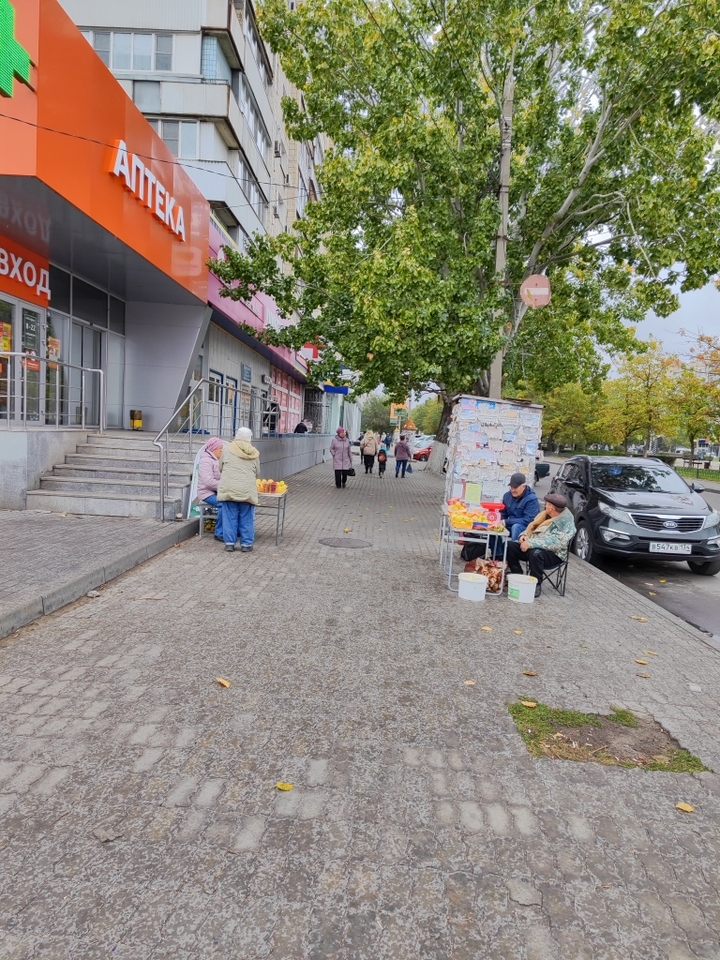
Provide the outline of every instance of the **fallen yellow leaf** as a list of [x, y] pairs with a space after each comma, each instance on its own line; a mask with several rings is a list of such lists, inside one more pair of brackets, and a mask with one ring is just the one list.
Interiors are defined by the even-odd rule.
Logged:
[[488, 626], [482, 626], [481, 630], [487, 632], [491, 632], [492, 630], [492, 628]]
[[523, 631], [521, 630], [513, 630], [514, 634], [518, 635], [522, 635]]
[[352, 532], [351, 528], [349, 528], [345, 527], [343, 532], [347, 533], [351, 533]]
[[658, 653], [648, 649], [646, 649], [641, 652], [646, 655], [658, 656]]
[[680, 802], [675, 805], [677, 809], [683, 812], [690, 813], [695, 812], [695, 808], [691, 804], [684, 802]]
[[648, 594], [650, 596], [657, 596], [657, 593], [652, 591], [649, 591]]
[[281, 791], [289, 791], [293, 789], [293, 784], [285, 782], [276, 782], [276, 788]]
[[216, 682], [225, 688], [230, 688], [231, 686], [231, 682], [226, 679], [221, 677], [217, 677]]
[[464, 684], [470, 686], [476, 685], [476, 681], [471, 679], [469, 679], [464, 681]]
[[665, 584], [668, 581], [665, 579], [659, 579], [659, 583]]
[[524, 707], [529, 708], [534, 708], [538, 705], [537, 704], [536, 702], [532, 701], [521, 700], [520, 702]]
[[640, 665], [648, 665], [648, 661], [643, 659], [635, 659], [635, 662]]
[[532, 677], [537, 675], [536, 671], [530, 670], [525, 670], [524, 672], [523, 670], [523, 675]]
[[637, 621], [642, 622], [647, 622], [647, 618], [642, 616], [636, 615], [631, 615], [630, 618]]

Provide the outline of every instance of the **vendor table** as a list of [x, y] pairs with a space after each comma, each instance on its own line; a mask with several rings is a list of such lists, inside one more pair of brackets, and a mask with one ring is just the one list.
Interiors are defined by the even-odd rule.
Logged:
[[[284, 534], [284, 527], [286, 508], [287, 491], [280, 493], [259, 493], [260, 503], [255, 507], [256, 511], [274, 512], [276, 516], [275, 523], [275, 545], [278, 545]], [[202, 503], [199, 527], [199, 536], [203, 536], [205, 518], [217, 518], [217, 508], [204, 503]]]
[[[495, 543], [498, 539], [502, 541], [502, 573], [500, 591], [496, 594], [487, 592], [485, 596], [501, 596], [504, 588], [507, 547], [510, 536], [509, 531], [496, 532], [487, 530], [470, 530], [453, 528], [451, 524], [447, 506], [443, 503], [440, 530], [440, 553], [439, 562], [447, 576], [447, 585], [449, 590], [457, 593], [458, 587], [453, 587], [452, 582], [459, 575], [454, 572], [455, 562], [455, 546], [468, 544], [485, 546], [485, 559], [495, 559], [493, 555]], [[467, 536], [472, 533], [472, 537]]]

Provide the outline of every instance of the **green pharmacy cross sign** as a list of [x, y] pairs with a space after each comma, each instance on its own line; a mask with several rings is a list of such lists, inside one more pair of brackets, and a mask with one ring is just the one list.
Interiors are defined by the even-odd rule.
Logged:
[[31, 61], [28, 53], [15, 38], [15, 11], [9, 0], [0, 0], [0, 96], [13, 97], [15, 77], [30, 87], [30, 75]]

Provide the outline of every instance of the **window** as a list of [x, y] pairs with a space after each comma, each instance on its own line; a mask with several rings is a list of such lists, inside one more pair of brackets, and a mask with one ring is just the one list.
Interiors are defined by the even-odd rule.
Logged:
[[296, 210], [297, 208], [297, 215], [299, 218], [303, 216], [308, 199], [308, 190], [303, 177], [302, 172], [298, 168], [298, 193]]
[[128, 33], [113, 33], [113, 48], [112, 65], [114, 70], [127, 70], [131, 69], [132, 57], [132, 34]]
[[670, 467], [660, 464], [656, 466], [615, 463], [593, 463], [592, 468], [592, 479], [594, 486], [604, 490], [627, 493], [642, 492], [677, 494], [688, 495], [688, 486]]
[[239, 96], [238, 103], [252, 137], [265, 162], [269, 163], [270, 145], [270, 138], [261, 115], [260, 110], [250, 88], [246, 77], [243, 73], [239, 79], [238, 88]]
[[263, 83], [267, 86], [271, 84], [271, 79], [267, 63], [264, 54], [264, 47], [256, 24], [253, 16], [250, 10], [246, 8], [244, 20], [244, 30], [247, 42], [257, 66]]
[[72, 277], [72, 315], [100, 327], [108, 328], [108, 294], [101, 290], [81, 280], [77, 277]]
[[239, 179], [244, 193], [262, 224], [264, 225], [268, 206], [267, 201], [260, 188], [259, 183], [246, 162], [244, 157], [240, 156], [238, 165], [239, 169]]
[[133, 39], [133, 70], [148, 71], [152, 70], [152, 55], [153, 53], [152, 46], [153, 37], [149, 34], [136, 34]]
[[228, 84], [232, 84], [232, 70], [221, 48], [217, 37], [211, 36], [204, 36], [202, 42], [201, 65], [201, 73], [205, 80], [224, 82]]
[[186, 121], [152, 118], [147, 120], [176, 158], [189, 160], [198, 158], [198, 123], [194, 121]]
[[83, 29], [82, 33], [106, 65], [112, 69], [124, 71], [129, 70], [147, 72], [158, 71], [167, 72], [172, 70], [173, 47], [173, 34], [163, 34], [99, 31]]

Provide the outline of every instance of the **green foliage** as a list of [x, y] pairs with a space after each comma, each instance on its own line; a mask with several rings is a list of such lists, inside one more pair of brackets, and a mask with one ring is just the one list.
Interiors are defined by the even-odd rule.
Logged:
[[362, 408], [361, 425], [363, 430], [371, 429], [375, 432], [380, 433], [384, 435], [392, 431], [392, 426], [390, 422], [390, 401], [384, 396], [371, 395], [364, 403]]
[[571, 445], [574, 449], [577, 445], [585, 445], [594, 441], [596, 432], [594, 426], [597, 419], [601, 396], [587, 392], [580, 383], [569, 382], [554, 388], [540, 401], [544, 404], [543, 423], [543, 436], [549, 444]]
[[439, 398], [435, 397], [427, 400], [412, 410], [412, 417], [419, 431], [424, 434], [433, 435], [437, 434], [443, 410], [443, 405]]
[[691, 368], [683, 367], [673, 384], [670, 397], [677, 430], [688, 439], [691, 451], [695, 451], [695, 441], [699, 438], [707, 438], [714, 441], [720, 436], [720, 388], [718, 384], [701, 377]]
[[[358, 395], [383, 385], [393, 401], [433, 384], [445, 400], [461, 392], [487, 392], [490, 359], [502, 348], [510, 385], [545, 393], [566, 382], [595, 388], [606, 373], [602, 353], [633, 350], [632, 326], [651, 309], [663, 317], [677, 307], [674, 285], [690, 291], [706, 283], [720, 263], [720, 154], [715, 152], [710, 123], [720, 115], [720, 58], [716, 27], [720, 19], [720, 0], [610, 0], [602, 4], [556, 0], [530, 5], [513, 0], [440, 4], [432, 0], [305, 0], [290, 10], [285, 0], [265, 0], [260, 16], [263, 33], [304, 97], [304, 109], [286, 99], [285, 112], [291, 135], [299, 139], [327, 135], [333, 143], [321, 173], [321, 199], [307, 207], [294, 236], [253, 239], [246, 255], [211, 264], [232, 298], [249, 299], [259, 288], [273, 296], [291, 325], [264, 338], [296, 347], [310, 341], [324, 350], [314, 378], [337, 376], [341, 362], [359, 373]], [[504, 100], [512, 125], [507, 267], [496, 274], [495, 259], [499, 223], [499, 162]], [[552, 283], [553, 299], [547, 308], [529, 312], [518, 295], [522, 279], [543, 272]], [[633, 430], [648, 431], [647, 410]]]

